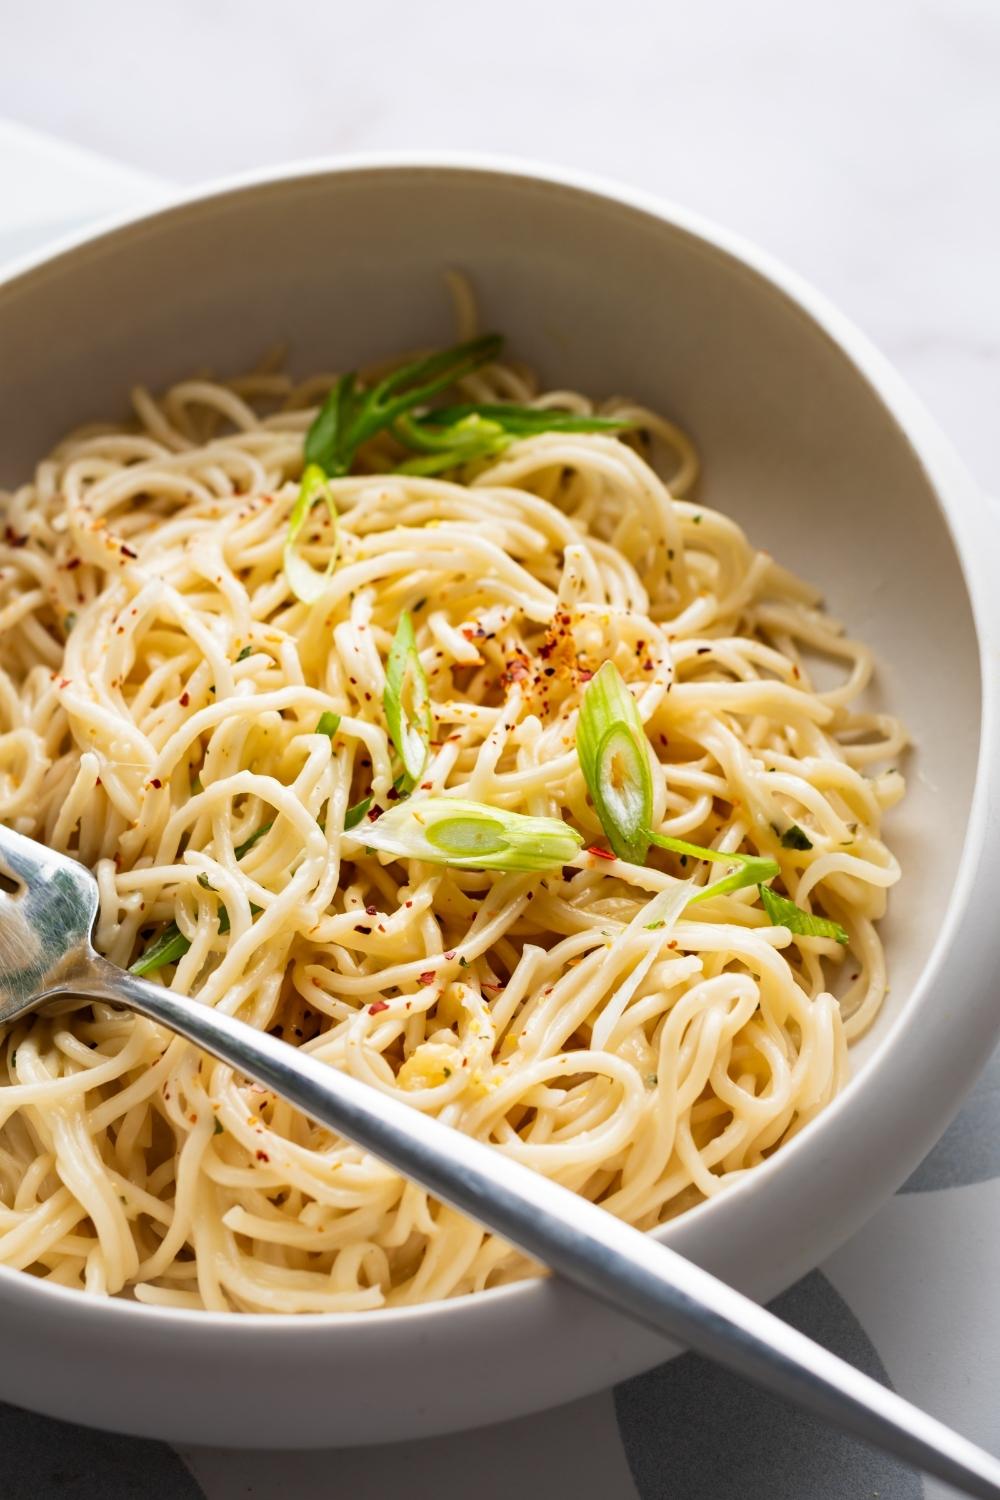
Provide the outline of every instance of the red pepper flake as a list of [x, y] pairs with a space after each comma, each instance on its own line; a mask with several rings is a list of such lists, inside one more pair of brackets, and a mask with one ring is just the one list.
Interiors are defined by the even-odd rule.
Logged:
[[120, 548], [122, 554], [132, 559], [136, 558], [138, 554], [132, 549], [123, 543]]
[[498, 994], [502, 993], [505, 987], [503, 984], [494, 983], [483, 981], [481, 988], [493, 994]]
[[430, 781], [426, 781], [420, 784], [420, 789], [429, 790], [433, 789], [433, 782]]
[[71, 679], [63, 677], [59, 679], [58, 685], [62, 689], [68, 688], [71, 684]]
[[81, 565], [82, 559], [78, 557], [72, 557], [63, 565], [67, 571], [71, 571], [77, 568]]
[[179, 702], [182, 707], [187, 707], [190, 702], [190, 694], [186, 691], [180, 696]]
[[375, 916], [377, 913], [377, 908], [373, 905], [366, 905], [365, 909], [366, 915], [371, 916]]
[[269, 1162], [269, 1155], [263, 1151], [258, 1149], [255, 1154], [256, 1159], [266, 1163]]
[[595, 857], [601, 858], [610, 861], [616, 860], [617, 856], [612, 852], [596, 846], [587, 846], [585, 852]]
[[421, 972], [418, 976], [418, 982], [423, 985], [429, 985], [433, 983], [436, 977], [434, 969]]
[[592, 670], [580, 668], [578, 671], [578, 677], [580, 682], [589, 682], [595, 674]]
[[379, 1000], [369, 1005], [368, 1010], [369, 1014], [375, 1015], [385, 1011], [390, 1008], [388, 1002], [384, 1000]]
[[368, 810], [367, 815], [368, 820], [374, 822], [381, 816], [383, 809], [377, 805], [375, 805]]
[[149, 784], [152, 788], [157, 789], [161, 789], [162, 785], [162, 781], [158, 778], [152, 778]]
[[456, 950], [447, 950], [443, 955], [445, 959], [449, 961], [453, 960], [456, 956]]
[[356, 924], [354, 930], [358, 933], [365, 935], [369, 935], [372, 931], [371, 927], [366, 925]]

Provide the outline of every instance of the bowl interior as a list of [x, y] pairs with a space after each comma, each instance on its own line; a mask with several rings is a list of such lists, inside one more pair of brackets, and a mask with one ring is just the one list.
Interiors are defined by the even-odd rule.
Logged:
[[915, 742], [906, 762], [909, 794], [888, 825], [905, 877], [884, 928], [893, 985], [884, 1013], [854, 1054], [861, 1067], [905, 1005], [927, 959], [954, 881], [969, 813], [979, 735], [980, 693], [976, 638], [962, 571], [932, 488], [906, 438], [845, 354], [792, 300], [738, 259], [674, 224], [576, 189], [507, 174], [389, 167], [280, 180], [172, 210], [46, 264], [0, 289], [0, 408], [5, 415], [0, 484], [17, 483], [60, 434], [79, 421], [122, 414], [131, 383], [159, 385], [198, 370], [237, 372], [282, 340], [299, 372], [342, 369], [380, 354], [454, 336], [443, 269], [461, 267], [473, 279], [485, 325], [506, 333], [510, 349], [538, 366], [548, 384], [631, 394], [671, 415], [693, 434], [705, 463], [700, 498], [739, 519], [753, 539], [822, 588], [833, 611], [876, 649], [880, 677], [872, 699], [904, 717]]

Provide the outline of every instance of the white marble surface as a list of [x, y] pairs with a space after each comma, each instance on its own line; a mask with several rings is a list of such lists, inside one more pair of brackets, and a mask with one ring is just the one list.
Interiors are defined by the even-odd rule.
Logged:
[[[394, 146], [488, 149], [569, 162], [669, 195], [744, 231], [811, 278], [856, 318], [907, 374], [985, 484], [1000, 492], [1000, 289], [1000, 4], [986, 0], [843, 0], [835, 7], [793, 0], [528, 4], [381, 4], [184, 0], [155, 7], [116, 0], [29, 7], [0, 3], [0, 112], [73, 143], [56, 149], [0, 121], [0, 261], [76, 222], [150, 199], [161, 180], [190, 181], [295, 156]], [[499, 1429], [391, 1449], [303, 1455], [187, 1453], [95, 1435], [0, 1408], [4, 1499], [165, 1500], [408, 1495], [446, 1500], [530, 1500], [569, 1492], [586, 1500], [840, 1500], [844, 1496], [943, 1500], [943, 1489], [911, 1481], [687, 1359], [604, 1396]], [[988, 1446], [1000, 1450], [1000, 1310], [995, 1249], [1000, 1229], [1000, 1064], [995, 1063], [958, 1122], [910, 1183], [861, 1234], [781, 1304], [782, 1313]]]
[[342, 0], [176, 0], [156, 6], [128, 0], [57, 1], [31, 6], [0, 1], [0, 112], [168, 179], [191, 181], [302, 155], [406, 146], [458, 147], [518, 153], [581, 166], [669, 195], [752, 236], [826, 290], [902, 367], [985, 483], [1000, 490], [1000, 435], [995, 413], [1000, 386], [1000, 4], [991, 0], [698, 0], [505, 0], [501, 6], [444, 0], [351, 5]]

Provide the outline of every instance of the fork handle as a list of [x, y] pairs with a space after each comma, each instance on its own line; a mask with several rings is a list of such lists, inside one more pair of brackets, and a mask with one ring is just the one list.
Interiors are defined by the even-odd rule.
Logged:
[[347, 1137], [603, 1302], [910, 1464], [981, 1500], [1000, 1500], [1000, 1464], [992, 1456], [781, 1321], [777, 1317], [645, 1233], [640, 1233], [594, 1204], [488, 1146], [244, 1022], [93, 958], [88, 969], [65, 988], [117, 1002], [163, 1025], [288, 1100], [315, 1121]]

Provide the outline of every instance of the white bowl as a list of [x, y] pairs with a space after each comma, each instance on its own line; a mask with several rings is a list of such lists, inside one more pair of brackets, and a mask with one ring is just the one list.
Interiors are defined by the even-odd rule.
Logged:
[[[995, 518], [915, 399], [861, 336], [813, 292], [747, 245], [685, 213], [605, 185], [509, 163], [399, 158], [305, 167], [214, 189], [73, 243], [14, 272], [0, 287], [1, 484], [20, 479], [63, 431], [80, 420], [120, 412], [135, 378], [156, 386], [206, 365], [236, 372], [276, 340], [289, 339], [298, 369], [336, 367], [453, 334], [441, 270], [459, 265], [472, 275], [487, 321], [552, 381], [601, 394], [628, 392], [676, 417], [694, 436], [705, 460], [704, 500], [733, 514], [756, 540], [825, 589], [832, 609], [877, 648], [880, 697], [911, 726], [910, 793], [889, 827], [905, 873], [884, 929], [893, 990], [873, 1032], [855, 1051], [853, 1083], [824, 1115], [747, 1179], [661, 1231], [671, 1245], [759, 1298], [777, 1293], [851, 1234], [916, 1164], [945, 1126], [1000, 1030], [989, 961], [1000, 859], [997, 786], [997, 650], [1000, 639]], [[676, 1351], [562, 1285], [545, 1279], [423, 1308], [358, 1315], [229, 1317], [94, 1300], [0, 1269], [0, 1397], [65, 1418], [183, 1442], [264, 1446], [330, 1446], [429, 1435], [533, 1411], [603, 1387]]]

